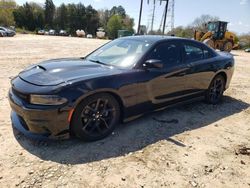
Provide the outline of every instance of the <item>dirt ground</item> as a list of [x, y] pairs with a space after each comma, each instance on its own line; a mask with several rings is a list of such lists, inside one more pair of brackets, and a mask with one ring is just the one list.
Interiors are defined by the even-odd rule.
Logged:
[[236, 67], [230, 88], [226, 91], [223, 103], [219, 105], [209, 105], [199, 102], [158, 112], [119, 126], [112, 135], [105, 139], [97, 142], [85, 143], [75, 139], [66, 141], [50, 142], [43, 142], [33, 141], [12, 130], [10, 118], [10, 108], [8, 103], [7, 94], [10, 84], [10, 79], [30, 64], [37, 63], [43, 60], [61, 57], [77, 57], [82, 56], [108, 41], [103, 40], [29, 35], [18, 35], [12, 38], [0, 38], [0, 147], [0, 187], [109, 187], [131, 187], [135, 188], [146, 187], [150, 188], [161, 187], [250, 187], [250, 156], [239, 153], [239, 148], [250, 147], [250, 54], [242, 51], [233, 51], [236, 62]]

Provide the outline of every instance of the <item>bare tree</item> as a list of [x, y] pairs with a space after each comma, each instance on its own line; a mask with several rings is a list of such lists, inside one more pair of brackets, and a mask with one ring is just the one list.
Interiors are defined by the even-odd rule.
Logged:
[[189, 26], [185, 27], [179, 26], [173, 29], [169, 32], [168, 31], [167, 35], [173, 35], [179, 37], [189, 38], [193, 38], [194, 34], [193, 28]]
[[98, 10], [99, 19], [100, 25], [100, 26], [104, 27], [105, 30], [106, 28], [106, 26], [110, 17], [110, 13], [108, 9], [100, 9], [102, 10]]
[[191, 26], [195, 29], [201, 31], [206, 32], [207, 29], [206, 26], [207, 23], [213, 21], [218, 21], [219, 19], [218, 17], [209, 15], [201, 15], [201, 16], [197, 18], [192, 22]]

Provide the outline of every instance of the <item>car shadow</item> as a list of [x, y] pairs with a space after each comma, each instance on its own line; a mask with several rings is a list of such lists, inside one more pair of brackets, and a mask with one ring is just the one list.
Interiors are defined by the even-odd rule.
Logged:
[[111, 136], [99, 141], [86, 143], [77, 139], [73, 139], [62, 141], [46, 142], [36, 141], [28, 139], [14, 130], [14, 135], [21, 146], [29, 152], [43, 160], [47, 160], [65, 164], [81, 164], [116, 157], [123, 156], [131, 152], [134, 152], [140, 150], [149, 145], [162, 140], [166, 140], [180, 147], [186, 147], [184, 144], [170, 137], [178, 134], [196, 129], [215, 123], [219, 120], [240, 112], [248, 108], [250, 104], [244, 102], [240, 100], [227, 96], [225, 96], [223, 102], [219, 105], [209, 105], [202, 102], [198, 102], [191, 104], [173, 108], [170, 108], [162, 111], [151, 113], [131, 122], [119, 126]]
[[234, 56], [234, 57], [239, 56], [238, 54], [230, 53], [230, 54]]

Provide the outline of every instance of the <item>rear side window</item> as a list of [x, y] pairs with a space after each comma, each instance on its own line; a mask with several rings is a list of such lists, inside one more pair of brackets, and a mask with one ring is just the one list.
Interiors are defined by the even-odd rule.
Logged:
[[193, 62], [195, 61], [202, 60], [204, 57], [203, 53], [203, 49], [194, 45], [190, 44], [184, 44], [184, 51], [185, 61], [188, 62]]
[[164, 43], [159, 45], [151, 51], [150, 55], [149, 55], [148, 59], [157, 59], [162, 61], [165, 65], [170, 64], [177, 64], [181, 63], [181, 55], [180, 50], [177, 44], [169, 42], [168, 43]]
[[212, 52], [207, 49], [204, 49], [203, 53], [204, 51], [204, 59], [208, 59], [214, 57], [215, 56]]

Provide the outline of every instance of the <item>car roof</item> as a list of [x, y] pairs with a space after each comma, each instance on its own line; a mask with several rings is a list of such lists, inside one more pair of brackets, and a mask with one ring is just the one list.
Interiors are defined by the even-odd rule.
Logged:
[[188, 42], [201, 47], [213, 52], [213, 53], [217, 54], [215, 50], [209, 47], [205, 44], [199, 41], [197, 41], [193, 39], [184, 38], [172, 36], [160, 35], [139, 35], [135, 36], [131, 36], [119, 38], [120, 39], [138, 40], [148, 43], [152, 44], [152, 45], [156, 44], [160, 42], [169, 41], [183, 41]]
[[138, 40], [146, 42], [152, 43], [152, 44], [157, 42], [166, 41], [174, 40], [181, 41], [189, 41], [197, 43], [201, 43], [200, 42], [190, 39], [177, 37], [173, 36], [157, 35], [136, 35], [138, 36], [133, 36], [123, 37], [120, 39], [125, 39]]
[[135, 35], [137, 36], [133, 36], [118, 38], [121, 39], [137, 40], [142, 41], [148, 43], [155, 44], [161, 42], [174, 40], [175, 41], [181, 41], [190, 42], [199, 46], [203, 47], [207, 46], [206, 47], [208, 46], [203, 43], [193, 39], [184, 38], [172, 36], [160, 35]]

